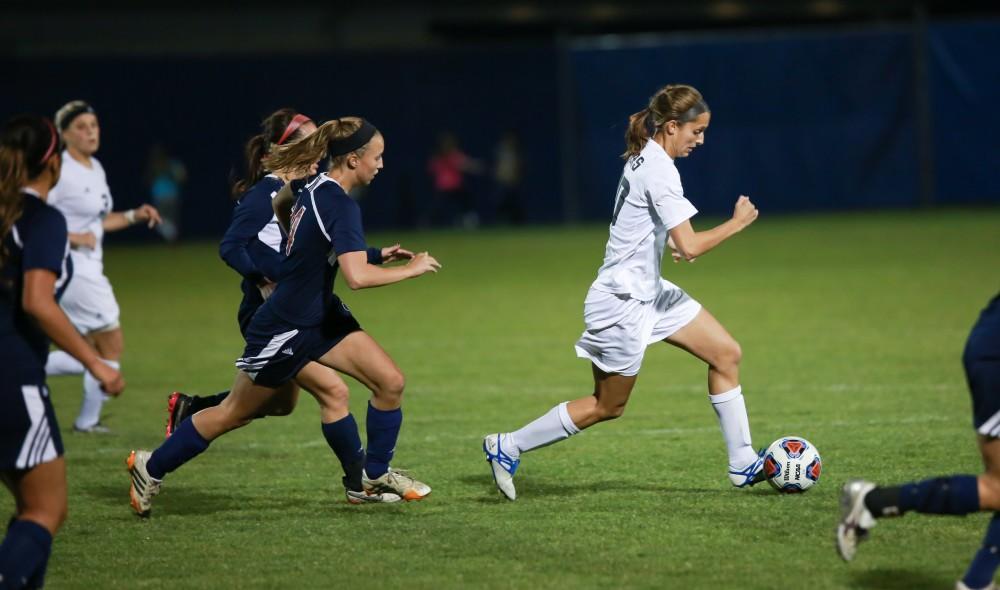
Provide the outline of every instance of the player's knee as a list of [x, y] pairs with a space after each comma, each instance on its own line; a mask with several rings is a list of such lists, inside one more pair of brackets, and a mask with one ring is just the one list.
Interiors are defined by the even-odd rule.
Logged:
[[384, 379], [379, 385], [379, 396], [388, 399], [398, 399], [402, 397], [405, 386], [405, 378], [402, 372], [396, 371]]
[[722, 345], [715, 356], [714, 363], [719, 370], [723, 371], [737, 369], [742, 359], [742, 349], [737, 341], [730, 339]]
[[346, 383], [339, 381], [324, 385], [319, 393], [320, 403], [324, 409], [336, 411], [343, 410], [349, 408], [349, 389]]

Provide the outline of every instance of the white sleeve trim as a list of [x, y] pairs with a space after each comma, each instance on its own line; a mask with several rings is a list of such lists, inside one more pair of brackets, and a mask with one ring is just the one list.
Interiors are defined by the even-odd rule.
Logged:
[[316, 203], [314, 196], [314, 191], [310, 189], [309, 193], [311, 202], [316, 219], [319, 226], [320, 230], [326, 239], [332, 244], [332, 240], [330, 236], [327, 232], [324, 224], [320, 216]]

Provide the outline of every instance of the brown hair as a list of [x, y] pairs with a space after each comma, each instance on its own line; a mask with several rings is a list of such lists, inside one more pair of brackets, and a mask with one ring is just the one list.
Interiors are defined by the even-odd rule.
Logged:
[[668, 122], [672, 120], [682, 124], [692, 121], [700, 115], [710, 110], [699, 91], [692, 86], [680, 84], [672, 84], [659, 89], [650, 99], [646, 108], [630, 116], [625, 138], [626, 142], [626, 151], [621, 156], [626, 159], [640, 153], [649, 137], [653, 135]]
[[[59, 157], [59, 140], [53, 124], [46, 118], [33, 115], [19, 115], [7, 121], [0, 132], [0, 245], [5, 240], [14, 224], [21, 217], [23, 206], [21, 191], [25, 184], [39, 176], [45, 169], [46, 163], [54, 157]], [[0, 267], [6, 262], [8, 253], [5, 246], [0, 246]]]
[[277, 144], [290, 144], [302, 138], [302, 132], [300, 127], [303, 121], [289, 132], [290, 127], [298, 115], [296, 109], [282, 108], [269, 115], [261, 123], [261, 133], [254, 136], [248, 141], [244, 149], [247, 173], [245, 177], [234, 181], [232, 188], [232, 197], [238, 198], [266, 175], [268, 171], [283, 168], [274, 166], [269, 162], [265, 164], [265, 159], [269, 159], [269, 155]]
[[[298, 170], [305, 169], [328, 155], [328, 146], [330, 141], [349, 137], [361, 128], [363, 120], [358, 117], [342, 117], [324, 123], [309, 137], [295, 144], [282, 146], [275, 149], [270, 156], [269, 163], [276, 168]], [[349, 154], [342, 154], [331, 157], [329, 169], [335, 168], [346, 161]], [[367, 148], [367, 144], [351, 152], [360, 155], [364, 153]]]

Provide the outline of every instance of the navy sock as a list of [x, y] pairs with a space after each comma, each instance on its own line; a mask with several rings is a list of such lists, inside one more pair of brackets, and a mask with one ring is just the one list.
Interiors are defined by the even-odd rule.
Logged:
[[913, 511], [928, 514], [963, 515], [980, 511], [977, 477], [969, 475], [956, 475], [949, 477], [941, 477], [903, 485], [899, 487], [899, 514]]
[[365, 464], [365, 472], [370, 479], [376, 479], [386, 473], [393, 456], [402, 420], [402, 412], [400, 407], [394, 410], [384, 411], [377, 409], [369, 401], [366, 423], [367, 436], [368, 440], [367, 456]]
[[982, 546], [973, 559], [963, 578], [963, 582], [970, 588], [984, 588], [992, 582], [997, 569], [1000, 564], [1000, 512], [996, 512], [987, 528]]
[[[21, 588], [42, 580], [51, 549], [52, 537], [48, 530], [36, 523], [26, 520], [17, 520], [8, 527], [7, 533], [0, 548], [0, 584], [4, 588]], [[36, 584], [30, 587], [38, 587]]]
[[332, 423], [325, 423], [321, 424], [323, 434], [328, 444], [341, 463], [344, 473], [343, 483], [345, 488], [355, 491], [361, 491], [362, 470], [365, 462], [365, 452], [361, 441], [358, 427], [355, 419], [351, 413], [347, 416]]
[[196, 429], [192, 420], [185, 420], [161, 446], [154, 451], [146, 464], [147, 473], [154, 478], [160, 480], [166, 475], [192, 459], [208, 448], [210, 441], [206, 440]]
[[207, 396], [192, 396], [192, 398], [188, 414], [189, 416], [194, 414], [201, 410], [219, 405], [230, 393], [228, 390], [219, 393]]

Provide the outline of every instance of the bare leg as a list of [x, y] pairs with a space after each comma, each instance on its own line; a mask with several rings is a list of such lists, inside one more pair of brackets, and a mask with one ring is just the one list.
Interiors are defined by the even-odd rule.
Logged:
[[349, 412], [349, 389], [347, 385], [336, 371], [316, 362], [310, 362], [297, 374], [295, 379], [298, 384], [315, 398], [320, 407], [322, 423], [333, 423], [347, 416]]
[[689, 352], [708, 364], [708, 381], [709, 393], [713, 395], [730, 391], [739, 385], [739, 365], [742, 355], [740, 346], [725, 329], [705, 308], [693, 320], [664, 341]]
[[599, 422], [618, 418], [622, 415], [638, 376], [628, 376], [606, 373], [597, 367], [592, 366], [595, 385], [594, 394], [568, 402], [567, 409], [570, 417], [578, 429], [583, 430]]
[[402, 372], [391, 358], [371, 336], [361, 330], [350, 334], [319, 359], [318, 363], [349, 375], [365, 385], [371, 391], [373, 396], [371, 403], [376, 409], [384, 411], [395, 410], [401, 406], [403, 392], [405, 385], [405, 379]]
[[194, 415], [191, 419], [198, 433], [207, 441], [211, 441], [225, 433], [250, 423], [254, 417], [261, 414], [278, 390], [254, 384], [250, 378], [244, 372], [239, 371], [231, 392], [220, 405], [204, 409]]

